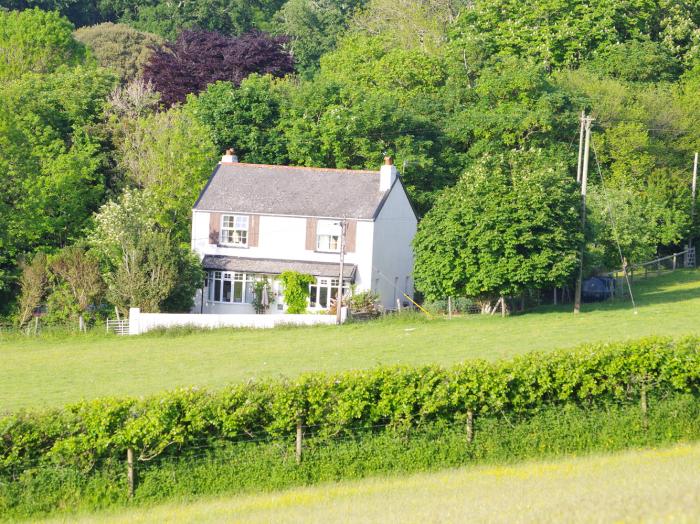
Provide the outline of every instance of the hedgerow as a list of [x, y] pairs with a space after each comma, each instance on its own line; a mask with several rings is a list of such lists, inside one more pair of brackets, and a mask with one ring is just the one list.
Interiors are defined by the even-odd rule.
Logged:
[[14, 413], [0, 418], [0, 478], [17, 479], [27, 468], [43, 465], [77, 468], [87, 473], [113, 461], [123, 459], [127, 448], [132, 448], [140, 461], [181, 453], [189, 449], [250, 440], [292, 438], [300, 421], [316, 439], [329, 439], [363, 430], [400, 432], [440, 423], [459, 424], [468, 418], [509, 413], [521, 418], [534, 415], [549, 407], [569, 404], [584, 407], [641, 400], [645, 411], [646, 402], [667, 393], [689, 393], [695, 396], [700, 392], [700, 338], [677, 340], [653, 338], [610, 345], [588, 345], [574, 350], [529, 354], [511, 360], [493, 363], [480, 360], [469, 361], [453, 367], [387, 367], [327, 375], [314, 372], [294, 380], [247, 382], [215, 392], [197, 388], [181, 389], [146, 398], [107, 398], [73, 404], [59, 410]]

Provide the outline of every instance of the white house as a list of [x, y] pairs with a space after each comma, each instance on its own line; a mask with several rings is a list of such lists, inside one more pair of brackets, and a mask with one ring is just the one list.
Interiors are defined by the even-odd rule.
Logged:
[[271, 282], [274, 299], [270, 304], [269, 313], [283, 313], [286, 309], [282, 287], [274, 278], [287, 269], [313, 275], [317, 280], [310, 288], [309, 310], [325, 310], [336, 296], [340, 275], [341, 224], [345, 223], [344, 292], [353, 284], [356, 291], [371, 290], [379, 294], [384, 308], [395, 309], [398, 300], [405, 301], [403, 294], [412, 295], [413, 253], [411, 243], [417, 228], [417, 219], [396, 169], [388, 156], [379, 171], [350, 170], [264, 165], [240, 163], [230, 149], [217, 166], [194, 206], [192, 220], [192, 248], [199, 256], [207, 274], [206, 283], [196, 296], [194, 313], [252, 313], [253, 282], [264, 277]]

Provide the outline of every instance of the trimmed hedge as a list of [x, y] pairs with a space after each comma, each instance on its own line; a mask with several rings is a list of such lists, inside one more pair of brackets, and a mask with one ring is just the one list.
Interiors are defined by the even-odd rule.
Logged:
[[436, 423], [457, 424], [464, 422], [469, 412], [477, 416], [511, 413], [519, 417], [533, 415], [550, 406], [573, 404], [583, 407], [639, 400], [669, 392], [698, 394], [700, 389], [700, 338], [677, 340], [653, 338], [611, 345], [594, 345], [550, 353], [534, 353], [503, 362], [470, 361], [447, 369], [435, 366], [381, 368], [328, 375], [311, 373], [295, 380], [251, 382], [212, 392], [196, 388], [182, 389], [143, 399], [107, 398], [70, 405], [63, 409], [36, 413], [22, 412], [0, 418], [0, 478], [18, 479], [23, 471], [39, 465], [78, 468], [86, 473], [115, 460], [123, 461], [126, 449], [132, 447], [142, 461], [162, 455], [175, 455], [193, 447], [219, 445], [224, 441], [256, 440], [263, 438], [293, 438], [299, 420], [319, 439], [353, 434], [360, 428], [402, 432]]
[[590, 408], [569, 404], [549, 407], [524, 416], [495, 414], [478, 417], [473, 421], [477, 438], [468, 444], [465, 425], [438, 422], [405, 432], [357, 432], [354, 437], [329, 438], [310, 438], [304, 441], [304, 459], [300, 465], [295, 462], [293, 443], [285, 446], [276, 441], [231, 443], [205, 450], [195, 449], [176, 457], [163, 456], [137, 467], [137, 487], [133, 499], [129, 499], [124, 459], [106, 462], [89, 476], [76, 467], [42, 467], [27, 471], [17, 481], [0, 483], [0, 519], [34, 518], [49, 514], [99, 511], [103, 509], [187, 499], [200, 496], [274, 490], [326, 481], [346, 480], [380, 474], [402, 474], [478, 464], [513, 462], [527, 459], [596, 452], [612, 452], [623, 449], [657, 446], [700, 439], [700, 402], [691, 394], [671, 394], [654, 398], [646, 417], [636, 404], [612, 402]]

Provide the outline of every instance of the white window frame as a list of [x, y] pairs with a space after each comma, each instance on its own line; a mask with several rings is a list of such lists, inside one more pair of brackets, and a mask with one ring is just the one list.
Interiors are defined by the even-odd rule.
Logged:
[[340, 249], [341, 226], [339, 222], [334, 220], [318, 220], [316, 230], [316, 251], [325, 252], [338, 253]]
[[[339, 279], [330, 277], [317, 277], [315, 282], [309, 285], [309, 309], [324, 310], [329, 308], [332, 300], [337, 294]], [[351, 288], [351, 283], [349, 279], [344, 279], [343, 286], [342, 295], [347, 297]], [[325, 297], [325, 303], [322, 301]]]
[[[253, 284], [259, 277], [258, 275], [247, 273], [228, 271], [208, 271], [207, 278], [207, 300], [212, 303], [231, 304], [251, 304], [253, 299], [254, 289]], [[229, 300], [225, 300], [225, 289], [228, 288], [229, 294]]]
[[220, 244], [227, 246], [242, 247], [248, 247], [250, 221], [248, 215], [230, 215], [226, 214], [221, 216], [220, 231]]

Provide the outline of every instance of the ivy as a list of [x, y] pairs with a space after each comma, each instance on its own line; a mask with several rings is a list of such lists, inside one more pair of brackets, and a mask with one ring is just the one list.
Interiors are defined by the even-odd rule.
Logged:
[[285, 301], [287, 305], [287, 312], [291, 314], [302, 314], [306, 312], [307, 302], [309, 295], [309, 286], [315, 282], [315, 278], [312, 275], [304, 274], [294, 271], [285, 271], [280, 276], [280, 280], [283, 284]]

